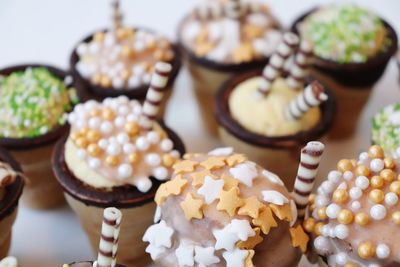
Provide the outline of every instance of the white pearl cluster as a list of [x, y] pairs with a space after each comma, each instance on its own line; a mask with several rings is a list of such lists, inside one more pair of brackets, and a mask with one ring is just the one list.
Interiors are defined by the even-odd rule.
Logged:
[[[116, 178], [121, 182], [137, 186], [140, 191], [145, 192], [151, 188], [152, 184], [149, 177], [152, 176], [159, 180], [167, 180], [171, 171], [162, 165], [162, 155], [168, 154], [173, 158], [180, 158], [180, 153], [173, 149], [174, 144], [170, 139], [162, 137], [158, 131], [142, 131], [134, 138], [129, 136], [125, 131], [125, 123], [137, 121], [141, 112], [140, 103], [135, 100], [129, 100], [126, 96], [121, 96], [117, 98], [107, 98], [101, 103], [91, 100], [83, 104], [78, 104], [68, 116], [68, 121], [71, 126], [71, 132], [75, 132], [80, 130], [84, 127], [88, 127], [89, 130], [97, 130], [101, 133], [101, 137], [97, 142], [98, 147], [102, 148], [104, 153], [98, 157], [91, 156], [83, 149], [77, 149], [77, 156], [81, 159], [86, 161], [90, 169], [100, 174], [105, 175], [112, 180]], [[105, 119], [100, 116], [93, 117], [90, 113], [93, 109], [110, 108], [115, 114], [114, 119], [109, 120]], [[138, 153], [140, 160], [140, 170], [135, 170], [136, 164], [130, 163], [128, 158], [131, 153]], [[108, 156], [116, 156], [121, 159], [118, 165], [114, 167], [108, 166], [104, 159]]]

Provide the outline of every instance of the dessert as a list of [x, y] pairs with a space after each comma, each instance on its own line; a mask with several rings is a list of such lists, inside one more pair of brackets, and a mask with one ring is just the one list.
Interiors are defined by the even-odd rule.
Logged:
[[152, 201], [159, 185], [170, 178], [171, 167], [184, 151], [183, 143], [176, 134], [162, 123], [155, 120], [167, 81], [172, 68], [170, 64], [160, 62], [155, 65], [155, 71], [153, 75], [145, 102], [143, 106], [136, 100], [129, 100], [125, 95], [117, 98], [107, 98], [101, 102], [91, 100], [83, 104], [77, 105], [67, 118], [71, 126], [69, 135], [59, 142], [53, 154], [53, 166], [56, 177], [64, 189], [67, 201], [77, 215], [92, 244], [96, 248], [100, 231], [98, 222], [101, 218], [104, 207], [114, 206], [120, 209], [125, 219], [121, 227], [124, 234], [119, 241], [119, 259], [122, 264], [130, 266], [141, 261], [144, 255], [145, 246], [141, 242], [141, 238], [147, 226], [151, 224], [155, 206]]
[[330, 172], [327, 178], [318, 189], [317, 195], [313, 197], [315, 203], [311, 205], [310, 216], [304, 223], [305, 229], [311, 233], [314, 249], [329, 266], [398, 266], [400, 262], [399, 253], [399, 235], [398, 226], [400, 222], [400, 213], [398, 209], [398, 197], [400, 193], [400, 182], [398, 178], [398, 164], [393, 158], [387, 157], [380, 146], [374, 145], [369, 148], [368, 152], [361, 153], [358, 159], [343, 159], [338, 162], [337, 169]]
[[171, 94], [174, 81], [179, 71], [180, 65], [180, 55], [176, 48], [167, 38], [147, 29], [141, 28], [134, 28], [123, 25], [121, 12], [119, 6], [119, 1], [113, 0], [113, 28], [98, 31], [79, 42], [76, 46], [71, 56], [70, 62], [71, 68], [80, 97], [84, 100], [92, 99], [101, 100], [107, 97], [116, 97], [121, 95], [125, 95], [132, 99], [144, 100], [154, 68], [154, 64], [158, 61], [162, 61], [171, 63], [173, 67], [159, 115], [161, 118], [164, 113], [165, 105], [167, 100]]
[[18, 263], [16, 258], [11, 256], [5, 258], [1, 260], [0, 261], [0, 267], [18, 267]]
[[50, 66], [42, 65], [20, 65], [0, 70], [0, 111], [2, 115], [0, 119], [0, 145], [8, 149], [21, 165], [30, 182], [26, 187], [22, 199], [24, 205], [34, 208], [50, 208], [60, 204], [64, 201], [62, 191], [51, 172], [50, 158], [55, 142], [66, 130], [65, 122], [66, 118], [64, 113], [70, 110], [74, 104], [78, 101], [73, 89], [69, 86], [71, 79], [64, 71]]
[[[308, 141], [320, 138], [328, 129], [332, 121], [335, 107], [333, 98], [323, 86], [316, 81], [312, 81], [303, 89], [307, 79], [308, 71], [310, 44], [303, 40], [300, 45], [297, 36], [291, 33], [285, 33], [283, 40], [267, 65], [262, 72], [258, 71], [248, 72], [232, 78], [221, 87], [215, 99], [216, 109], [216, 116], [219, 123], [219, 134], [224, 144], [232, 147], [248, 155], [250, 159], [258, 163], [263, 164], [274, 172], [280, 173], [287, 187], [291, 189], [295, 175], [297, 163], [296, 151]], [[293, 53], [298, 45], [298, 51]]]
[[324, 147], [320, 142], [311, 142], [302, 150], [295, 190], [291, 195], [277, 175], [248, 160], [245, 155], [234, 153], [232, 148], [218, 148], [206, 154], [186, 154], [183, 160], [174, 165], [174, 172], [172, 180], [160, 186], [156, 194], [155, 200], [158, 206], [155, 216], [155, 224], [149, 227], [143, 237], [144, 241], [149, 243], [146, 250], [157, 264], [163, 267], [184, 266], [246, 267], [251, 266], [296, 266], [300, 259], [301, 253], [306, 251], [308, 240], [301, 223]]
[[280, 26], [271, 13], [268, 6], [256, 0], [245, 1], [237, 0], [219, 1], [203, 1], [197, 6], [181, 21], [178, 31], [179, 44], [187, 62], [204, 124], [211, 133], [216, 133], [217, 126], [214, 119], [213, 112], [212, 98], [218, 89], [230, 76], [252, 69], [260, 68], [266, 64], [281, 39]]
[[14, 160], [10, 154], [3, 149], [0, 149], [0, 259], [6, 257], [10, 248], [12, 232], [12, 227], [17, 215], [18, 202], [23, 190], [24, 183], [21, 174], [21, 169], [18, 163]]

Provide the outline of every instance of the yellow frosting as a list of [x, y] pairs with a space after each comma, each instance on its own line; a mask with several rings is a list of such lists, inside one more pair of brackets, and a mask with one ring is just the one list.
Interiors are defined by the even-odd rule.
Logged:
[[262, 97], [257, 93], [258, 86], [261, 81], [262, 77], [254, 77], [239, 84], [232, 92], [229, 99], [229, 105], [232, 116], [240, 125], [249, 131], [266, 136], [282, 136], [295, 134], [301, 131], [308, 130], [315, 126], [320, 119], [321, 113], [318, 107], [313, 108], [306, 112], [302, 118], [298, 120], [291, 120], [286, 118], [285, 111], [290, 103], [300, 92], [289, 88], [283, 78], [279, 78], [275, 80], [267, 97]]

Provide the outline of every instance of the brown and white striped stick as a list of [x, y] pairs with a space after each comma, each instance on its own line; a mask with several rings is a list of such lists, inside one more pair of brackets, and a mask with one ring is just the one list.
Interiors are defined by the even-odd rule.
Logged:
[[95, 267], [116, 267], [116, 257], [118, 245], [118, 240], [122, 215], [122, 214], [118, 209], [114, 208], [105, 208], [103, 215], [103, 220], [101, 232], [101, 236], [99, 246], [98, 256], [97, 261], [92, 265]]
[[294, 48], [298, 45], [299, 39], [297, 35], [293, 33], [288, 32], [283, 35], [282, 42], [278, 46], [276, 51], [271, 57], [268, 63], [263, 70], [262, 76], [263, 78], [259, 86], [258, 91], [263, 94], [267, 94], [269, 92], [272, 85], [274, 81], [281, 73], [283, 69], [285, 62], [289, 57], [292, 53]]
[[118, 28], [122, 27], [122, 22], [123, 16], [121, 12], [120, 5], [120, 0], [112, 0], [112, 15], [113, 27], [114, 29], [118, 29]]
[[152, 129], [153, 123], [155, 120], [159, 111], [160, 105], [163, 98], [165, 88], [168, 82], [169, 77], [172, 70], [171, 64], [163, 62], [156, 62], [155, 68], [146, 97], [145, 101], [143, 105], [142, 112], [139, 122], [140, 125], [143, 129], [148, 130]]
[[215, 3], [212, 5], [205, 5], [207, 4], [201, 5], [195, 8], [194, 13], [197, 18], [205, 21], [217, 19], [222, 17], [223, 15], [224, 17], [224, 10], [221, 4], [219, 3]]
[[293, 64], [290, 69], [289, 75], [286, 80], [290, 88], [297, 89], [304, 85], [304, 80], [308, 72], [312, 56], [312, 50], [313, 48], [311, 43], [307, 40], [303, 39], [300, 43], [299, 49], [294, 57]]
[[297, 207], [298, 213], [299, 218], [303, 218], [308, 204], [309, 199], [309, 195], [311, 194], [314, 184], [322, 154], [323, 154], [325, 146], [321, 142], [314, 141], [307, 143], [306, 147], [302, 148], [300, 162], [294, 186], [294, 190], [293, 194], [295, 202]]
[[286, 118], [293, 120], [297, 120], [301, 118], [307, 111], [313, 107], [318, 106], [324, 101], [328, 100], [328, 97], [323, 86], [317, 81], [314, 81], [306, 87], [303, 92], [290, 102], [288, 107], [286, 111]]
[[241, 0], [228, 0], [226, 6], [226, 15], [228, 18], [235, 19], [239, 19], [242, 15], [243, 14], [242, 9]]

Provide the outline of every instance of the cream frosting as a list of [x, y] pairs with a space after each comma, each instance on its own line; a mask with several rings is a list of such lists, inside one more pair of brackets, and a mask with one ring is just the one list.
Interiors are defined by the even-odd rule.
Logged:
[[16, 258], [11, 256], [5, 258], [0, 261], [0, 267], [18, 267], [18, 263]]

